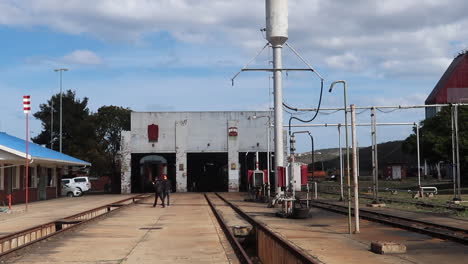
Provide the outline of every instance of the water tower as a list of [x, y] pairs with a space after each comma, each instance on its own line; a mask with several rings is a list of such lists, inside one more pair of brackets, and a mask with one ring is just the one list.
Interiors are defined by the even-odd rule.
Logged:
[[[323, 90], [323, 79], [321, 75], [314, 70], [299, 54], [291, 45], [286, 42], [288, 39], [288, 0], [265, 0], [266, 14], [266, 38], [268, 42], [258, 54], [252, 59], [237, 73], [231, 78], [233, 86], [235, 78], [242, 72], [247, 71], [265, 71], [273, 73], [274, 91], [274, 116], [275, 156], [275, 170], [279, 184], [284, 176], [286, 163], [284, 159], [283, 128], [283, 105], [290, 109], [297, 111], [283, 103], [283, 88], [282, 75], [283, 71], [307, 71], [312, 72], [320, 78], [321, 82], [321, 90]], [[282, 61], [282, 52], [283, 46], [289, 47], [293, 52], [307, 67], [305, 68], [284, 68]], [[273, 48], [273, 68], [247, 68], [267, 47]], [[276, 186], [276, 193], [280, 194], [280, 189]], [[300, 121], [304, 123], [304, 120], [294, 118]], [[290, 181], [293, 178], [291, 173]]]

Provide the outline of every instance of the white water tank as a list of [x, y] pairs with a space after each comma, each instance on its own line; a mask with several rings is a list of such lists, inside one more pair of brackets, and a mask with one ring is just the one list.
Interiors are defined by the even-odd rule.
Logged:
[[266, 0], [266, 32], [267, 40], [273, 45], [281, 45], [285, 43], [288, 38], [288, 0]]

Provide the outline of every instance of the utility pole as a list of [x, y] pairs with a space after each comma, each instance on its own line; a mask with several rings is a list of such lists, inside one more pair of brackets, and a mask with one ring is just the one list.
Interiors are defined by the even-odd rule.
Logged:
[[60, 72], [60, 108], [59, 129], [59, 152], [62, 152], [62, 126], [63, 116], [62, 97], [62, 72], [64, 71], [68, 71], [68, 69], [64, 68], [60, 68], [58, 69], [54, 69], [55, 72]]
[[355, 225], [355, 233], [360, 233], [359, 212], [359, 195], [358, 188], [357, 165], [357, 143], [356, 124], [356, 120], [355, 105], [351, 103], [350, 109], [351, 107], [351, 113], [352, 135], [352, 139], [353, 151], [352, 155], [353, 167], [354, 192], [354, 205]]
[[54, 134], [53, 125], [53, 110], [54, 112], [53, 103], [53, 98], [52, 96], [50, 104], [51, 112], [51, 117], [50, 138], [50, 149], [54, 150], [53, 149], [53, 132]]
[[348, 202], [347, 200], [348, 208], [348, 230], [349, 234], [352, 234], [352, 230], [351, 207], [351, 195], [350, 164], [350, 154], [349, 147], [348, 124], [348, 118], [347, 113], [348, 115], [347, 104], [347, 84], [345, 80], [341, 80], [337, 81], [334, 81], [330, 86], [329, 92], [332, 92], [334, 85], [338, 83], [342, 83], [343, 84], [344, 92], [344, 107], [345, 129], [345, 133], [346, 155], [346, 162], [347, 190], [347, 196]]

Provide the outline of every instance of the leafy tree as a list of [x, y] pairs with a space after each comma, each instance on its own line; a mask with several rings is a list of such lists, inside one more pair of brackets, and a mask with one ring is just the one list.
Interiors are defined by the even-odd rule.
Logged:
[[[451, 120], [451, 107], [444, 107], [437, 115], [431, 118], [421, 121], [420, 136], [420, 144], [421, 158], [424, 159], [433, 164], [437, 164], [442, 161], [450, 163], [452, 162], [452, 143]], [[459, 138], [460, 160], [461, 165], [460, 169], [462, 174], [466, 174], [468, 160], [468, 108], [460, 106], [458, 110]], [[405, 140], [403, 146], [403, 150], [410, 153], [416, 153], [416, 131]]]
[[[88, 147], [96, 143], [93, 134], [93, 125], [90, 121], [90, 112], [87, 106], [88, 102], [88, 98], [78, 99], [74, 91], [68, 90], [62, 94], [62, 111], [63, 115], [62, 122], [62, 152], [69, 155], [74, 156], [78, 158], [87, 160], [88, 156]], [[59, 137], [60, 125], [59, 121], [60, 115], [60, 94], [54, 94], [46, 104], [40, 104], [40, 110], [32, 115], [36, 118], [42, 121], [43, 131], [37, 136], [31, 140], [38, 144], [42, 144], [50, 147], [55, 150], [59, 150]], [[53, 135], [51, 143], [51, 109], [52, 108], [54, 117], [53, 124]]]
[[120, 190], [119, 182], [120, 172], [119, 154], [121, 139], [121, 130], [130, 130], [130, 115], [131, 111], [130, 109], [116, 106], [101, 106], [93, 116], [97, 139], [101, 150], [103, 154], [103, 161], [106, 165], [107, 170], [104, 174], [110, 175], [112, 179], [112, 190]]
[[[78, 99], [74, 91], [68, 90], [62, 95], [63, 115], [62, 140], [62, 152], [64, 153], [92, 163], [91, 174], [95, 176], [102, 176], [104, 175], [112, 177], [112, 191], [117, 193], [120, 189], [120, 173], [119, 152], [120, 148], [121, 130], [130, 130], [130, 109], [116, 106], [101, 106], [96, 113], [91, 113], [88, 107], [88, 98]], [[42, 131], [37, 137], [33, 138], [33, 142], [51, 147], [55, 150], [59, 150], [59, 116], [60, 94], [55, 94], [46, 103], [39, 106], [40, 110], [34, 114], [34, 117], [42, 121]], [[51, 133], [51, 107], [53, 110], [54, 119], [53, 130], [53, 137], [52, 142], [50, 137]]]

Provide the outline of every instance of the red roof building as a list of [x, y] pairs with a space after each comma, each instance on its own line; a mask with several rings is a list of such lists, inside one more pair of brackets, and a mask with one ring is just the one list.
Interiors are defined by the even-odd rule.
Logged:
[[[454, 59], [428, 97], [425, 102], [426, 105], [452, 103], [468, 103], [468, 51], [464, 51], [454, 58]], [[426, 108], [426, 117], [433, 117], [439, 109], [434, 108]]]

